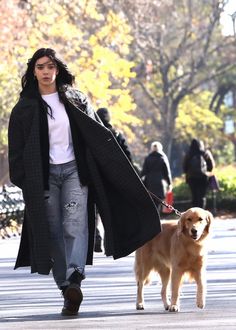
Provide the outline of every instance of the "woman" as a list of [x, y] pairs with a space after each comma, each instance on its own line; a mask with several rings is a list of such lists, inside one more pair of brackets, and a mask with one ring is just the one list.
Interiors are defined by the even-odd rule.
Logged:
[[[168, 158], [164, 153], [162, 144], [157, 141], [151, 144], [151, 151], [149, 155], [145, 158], [142, 171], [141, 172], [141, 177], [144, 177], [144, 182], [147, 189], [161, 199], [164, 199], [167, 191], [172, 189], [172, 184], [171, 186], [172, 181], [170, 168]], [[156, 206], [160, 207], [160, 202], [155, 199]]]
[[13, 109], [9, 120], [9, 170], [11, 181], [23, 190], [25, 205], [25, 214], [20, 247], [15, 267], [31, 266], [31, 272], [48, 275], [52, 268], [54, 280], [64, 296], [63, 315], [77, 315], [82, 299], [81, 282], [85, 277], [85, 264], [92, 264], [95, 221], [95, 201], [98, 206], [106, 233], [108, 254], [116, 258], [126, 256], [160, 232], [159, 217], [151, 199], [109, 130], [96, 120], [95, 115], [87, 98], [80, 92], [73, 88], [74, 78], [66, 66], [57, 56], [55, 51], [49, 48], [41, 48], [34, 53], [22, 78], [22, 89], [19, 101]]
[[183, 163], [183, 170], [186, 175], [186, 181], [188, 184], [191, 191], [192, 199], [192, 206], [197, 207], [206, 208], [206, 196], [208, 185], [208, 172], [212, 171], [215, 165], [213, 157], [209, 150], [205, 150], [203, 142], [194, 138], [191, 142], [189, 149], [185, 156]]

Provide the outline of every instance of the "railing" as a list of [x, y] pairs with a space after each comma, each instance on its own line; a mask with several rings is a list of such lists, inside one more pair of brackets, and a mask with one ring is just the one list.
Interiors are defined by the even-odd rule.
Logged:
[[23, 219], [24, 207], [24, 203], [21, 191], [16, 187], [7, 186], [3, 186], [0, 192], [0, 238], [4, 239], [9, 238], [13, 236], [17, 236], [21, 234], [21, 230]]

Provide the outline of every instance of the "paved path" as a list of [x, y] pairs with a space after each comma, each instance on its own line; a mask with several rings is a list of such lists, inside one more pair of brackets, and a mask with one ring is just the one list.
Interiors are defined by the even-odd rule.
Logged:
[[207, 304], [205, 310], [199, 310], [195, 305], [195, 285], [186, 283], [183, 287], [181, 299], [181, 311], [175, 314], [164, 311], [160, 297], [160, 286], [158, 278], [154, 278], [152, 285], [145, 288], [146, 308], [143, 312], [135, 310], [136, 287], [133, 272], [134, 255], [115, 261], [111, 258], [107, 258], [100, 254], [96, 254], [94, 266], [87, 268], [87, 278], [83, 283], [84, 301], [81, 307], [79, 317], [69, 318], [62, 317], [59, 313], [62, 305], [62, 299], [51, 277], [29, 274], [29, 269], [12, 270], [19, 242], [19, 238], [12, 238], [8, 240], [0, 240], [0, 328], [5, 330], [18, 329], [123, 329], [214, 329], [222, 330], [227, 329], [236, 329], [236, 220], [216, 220], [214, 224], [208, 260], [208, 270], [207, 275], [208, 285]]

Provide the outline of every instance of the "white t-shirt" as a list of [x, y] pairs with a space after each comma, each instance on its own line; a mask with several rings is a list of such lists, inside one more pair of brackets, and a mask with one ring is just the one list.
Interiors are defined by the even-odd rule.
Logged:
[[[60, 102], [58, 92], [46, 95], [42, 95], [43, 100], [51, 107], [52, 111], [52, 119], [48, 113], [47, 117], [48, 119], [49, 139], [49, 162], [52, 164], [62, 164], [66, 163], [75, 159], [70, 126], [69, 119], [64, 106], [63, 103]], [[50, 114], [50, 108], [49, 111]]]

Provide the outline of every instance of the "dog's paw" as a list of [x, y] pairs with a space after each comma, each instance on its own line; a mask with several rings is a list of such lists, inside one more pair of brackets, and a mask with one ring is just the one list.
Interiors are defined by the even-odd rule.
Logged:
[[197, 294], [196, 304], [198, 308], [203, 309], [205, 306], [205, 297], [203, 295], [199, 294], [198, 296]]
[[205, 303], [202, 301], [197, 301], [197, 307], [201, 309], [203, 309], [205, 307]]
[[136, 308], [138, 310], [144, 310], [144, 305], [141, 303], [137, 303]]
[[170, 307], [170, 305], [168, 304], [164, 304], [164, 309], [168, 311]]
[[171, 312], [178, 312], [179, 310], [179, 306], [177, 305], [173, 305], [169, 306], [169, 307], [168, 311]]

